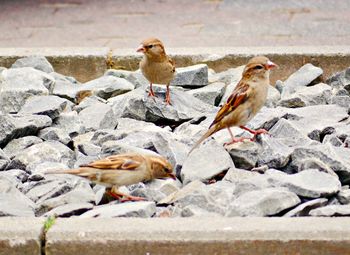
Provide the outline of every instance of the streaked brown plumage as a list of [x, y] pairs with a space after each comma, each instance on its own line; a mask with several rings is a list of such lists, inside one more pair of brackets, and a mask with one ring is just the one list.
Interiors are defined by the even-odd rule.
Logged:
[[51, 174], [71, 174], [86, 178], [93, 182], [107, 187], [107, 192], [114, 197], [118, 199], [125, 198], [122, 200], [144, 200], [141, 198], [130, 196], [119, 192], [117, 187], [133, 184], [158, 178], [171, 178], [176, 179], [175, 175], [172, 172], [173, 169], [170, 163], [164, 158], [160, 156], [143, 155], [134, 153], [130, 153], [128, 154], [122, 154], [110, 156], [103, 159], [97, 160], [82, 166], [76, 169], [60, 170], [47, 172]]
[[154, 97], [155, 95], [152, 88], [152, 84], [165, 84], [167, 88], [166, 95], [166, 103], [171, 105], [170, 98], [170, 93], [169, 86], [171, 81], [174, 77], [175, 71], [175, 63], [170, 57], [166, 55], [165, 49], [163, 43], [159, 39], [153, 38], [149, 38], [144, 40], [138, 48], [136, 52], [143, 52], [144, 56], [139, 65], [141, 70], [143, 74], [150, 83], [150, 90], [148, 95]]
[[[203, 135], [190, 151], [190, 153], [203, 141], [210, 136], [222, 129], [227, 128], [232, 139], [228, 144], [240, 142], [246, 139], [254, 140], [258, 134], [267, 133], [267, 131], [263, 129], [256, 130], [252, 130], [244, 126], [244, 125], [253, 118], [262, 107], [266, 100], [268, 90], [270, 69], [271, 69], [277, 66], [267, 58], [263, 56], [258, 56], [249, 60], [242, 74], [242, 78], [235, 88], [230, 96], [218, 112], [208, 131]], [[233, 126], [237, 126], [255, 135], [253, 138], [235, 138], [229, 128]]]

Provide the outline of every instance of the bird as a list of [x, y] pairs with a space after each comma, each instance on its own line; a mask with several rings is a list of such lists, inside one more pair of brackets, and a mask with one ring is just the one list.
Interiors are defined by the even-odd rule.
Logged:
[[118, 187], [156, 179], [169, 178], [176, 180], [176, 177], [173, 173], [173, 166], [164, 158], [157, 155], [144, 155], [136, 153], [126, 153], [124, 154], [112, 155], [105, 158], [94, 161], [88, 164], [82, 165], [77, 169], [53, 170], [46, 173], [52, 174], [71, 174], [85, 178], [95, 183], [106, 187], [106, 193], [119, 200], [122, 202], [129, 201], [135, 201], [146, 200], [141, 197], [131, 196], [118, 191]]
[[153, 84], [161, 84], [166, 85], [166, 104], [171, 105], [170, 96], [170, 88], [169, 90], [170, 83], [174, 77], [175, 73], [175, 62], [166, 54], [165, 49], [163, 43], [159, 39], [155, 38], [148, 38], [142, 42], [136, 51], [145, 54], [139, 64], [140, 69], [142, 73], [145, 77], [150, 83], [150, 88], [148, 96], [155, 97], [152, 87]]
[[[267, 133], [266, 129], [253, 130], [245, 126], [258, 112], [262, 107], [267, 99], [268, 87], [270, 84], [269, 78], [270, 70], [278, 66], [277, 65], [264, 56], [257, 56], [250, 59], [244, 69], [242, 74], [242, 78], [236, 86], [224, 105], [219, 110], [214, 120], [207, 131], [192, 148], [189, 153], [190, 153], [201, 144], [204, 140], [220, 130], [227, 128], [232, 140], [224, 145], [228, 145], [248, 139], [254, 141], [257, 135]], [[238, 138], [234, 137], [229, 127], [237, 126], [253, 134], [253, 138], [242, 137]]]

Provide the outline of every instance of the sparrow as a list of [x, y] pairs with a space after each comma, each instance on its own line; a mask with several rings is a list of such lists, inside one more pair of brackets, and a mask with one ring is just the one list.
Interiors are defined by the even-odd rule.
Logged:
[[78, 169], [56, 170], [47, 172], [51, 174], [71, 174], [83, 177], [97, 184], [105, 186], [108, 194], [122, 202], [127, 201], [134, 201], [145, 200], [144, 198], [127, 195], [118, 191], [118, 187], [137, 183], [147, 181], [158, 178], [171, 178], [177, 180], [174, 174], [172, 165], [163, 157], [154, 155], [144, 155], [133, 153], [114, 155], [94, 161], [88, 164], [82, 165]]
[[163, 43], [159, 39], [153, 38], [148, 38], [142, 42], [136, 51], [144, 54], [143, 58], [140, 62], [139, 66], [141, 71], [145, 77], [150, 83], [150, 90], [148, 96], [154, 97], [155, 95], [152, 88], [152, 84], [165, 84], [167, 89], [166, 92], [166, 98], [165, 102], [170, 105], [170, 93], [169, 86], [171, 81], [174, 77], [175, 73], [175, 62], [166, 54], [165, 49]]
[[[227, 128], [231, 137], [231, 141], [225, 145], [241, 142], [246, 139], [254, 141], [257, 135], [267, 133], [266, 129], [253, 130], [244, 126], [245, 124], [251, 120], [255, 116], [265, 103], [270, 83], [269, 79], [270, 69], [277, 67], [277, 65], [264, 56], [257, 56], [249, 60], [242, 73], [242, 78], [236, 86], [232, 93], [225, 103], [218, 112], [214, 120], [210, 125], [208, 130], [191, 149], [190, 154], [203, 141], [210, 136], [222, 129]], [[237, 126], [255, 135], [251, 138], [242, 137], [238, 138], [234, 137], [229, 127]]]

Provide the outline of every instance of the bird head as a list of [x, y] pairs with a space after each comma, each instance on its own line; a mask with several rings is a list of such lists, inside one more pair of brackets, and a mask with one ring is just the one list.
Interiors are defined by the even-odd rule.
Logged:
[[247, 78], [250, 77], [265, 77], [270, 74], [269, 73], [270, 69], [272, 69], [278, 66], [267, 58], [268, 57], [262, 56], [257, 56], [250, 59], [244, 69], [243, 73], [243, 77]]
[[159, 157], [153, 156], [155, 157], [150, 157], [151, 168], [152, 170], [152, 174], [154, 178], [171, 178], [175, 180], [176, 180], [176, 176], [173, 173], [173, 168], [171, 164], [165, 159], [161, 157]]
[[161, 56], [165, 56], [165, 51], [163, 43], [158, 39], [156, 38], [149, 38], [145, 40], [144, 40], [137, 49], [136, 51], [138, 52], [142, 52], [146, 57], [153, 58], [157, 58]]

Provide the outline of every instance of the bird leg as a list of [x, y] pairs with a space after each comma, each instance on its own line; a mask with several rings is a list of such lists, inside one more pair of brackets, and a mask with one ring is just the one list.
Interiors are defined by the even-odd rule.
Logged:
[[167, 88], [166, 93], [166, 101], [165, 99], [166, 104], [171, 105], [170, 98], [170, 93], [169, 84], [167, 84], [166, 87]]
[[264, 129], [253, 130], [244, 126], [238, 126], [241, 128], [253, 134], [254, 135], [252, 139], [251, 137], [251, 141], [254, 141], [256, 139], [257, 135], [262, 134], [268, 134], [268, 131]]
[[227, 143], [224, 143], [225, 147], [227, 145], [235, 144], [233, 143], [243, 142], [244, 140], [251, 139], [251, 138], [244, 137], [240, 137], [238, 138], [233, 136], [232, 132], [229, 127], [227, 128], [229, 132], [231, 137], [231, 141]]
[[150, 89], [148, 95], [148, 96], [155, 97], [155, 95], [152, 88], [152, 83], [150, 83]]
[[113, 186], [113, 188], [106, 191], [106, 193], [115, 198], [121, 202], [132, 201], [145, 201], [146, 199], [142, 197], [138, 197], [125, 194], [120, 192], [115, 188]]

